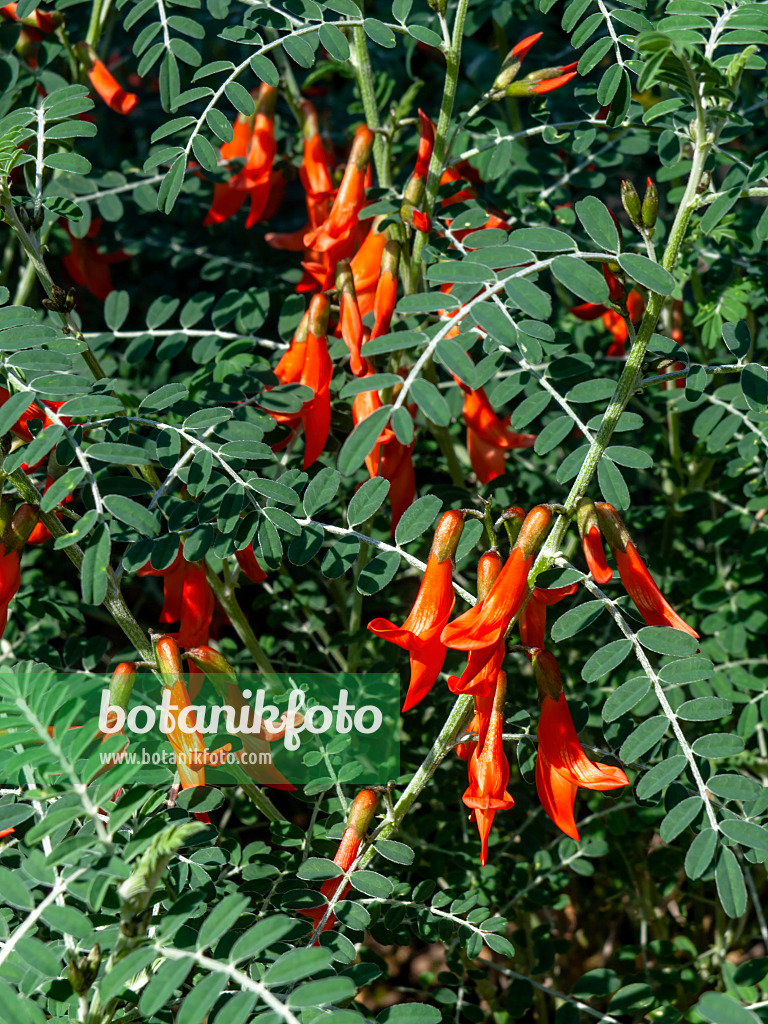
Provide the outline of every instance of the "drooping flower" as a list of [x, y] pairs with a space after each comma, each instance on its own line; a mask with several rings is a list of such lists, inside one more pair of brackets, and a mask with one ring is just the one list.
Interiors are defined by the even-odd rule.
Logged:
[[304, 362], [299, 382], [312, 390], [313, 398], [303, 404], [301, 416], [305, 439], [305, 448], [303, 466], [305, 470], [313, 464], [322, 452], [329, 434], [331, 410], [330, 395], [330, 384], [333, 372], [333, 367], [328, 351], [326, 332], [329, 309], [328, 298], [323, 295], [315, 295], [310, 304]]
[[[170, 691], [168, 722], [164, 724], [170, 725], [167, 736], [176, 757], [176, 766], [182, 789], [205, 785], [205, 765], [221, 764], [233, 747], [228, 743], [214, 751], [208, 752], [201, 734], [197, 728], [196, 716], [183, 676], [179, 646], [172, 636], [163, 636], [157, 641], [156, 650], [158, 666]], [[210, 819], [206, 813], [201, 812], [194, 815], [200, 820], [209, 823]]]
[[168, 568], [157, 570], [149, 562], [136, 573], [140, 576], [159, 576], [163, 578], [164, 602], [160, 618], [162, 624], [179, 623], [179, 630], [169, 635], [182, 647], [192, 647], [207, 644], [215, 603], [213, 594], [207, 581], [204, 564], [185, 561], [181, 547], [177, 556]]
[[[471, 693], [475, 698], [477, 712], [478, 700], [494, 696], [497, 675], [501, 668], [505, 652], [503, 637], [498, 643], [482, 649], [469, 651], [467, 665], [460, 677], [452, 676], [448, 677], [448, 686], [451, 692], [456, 694]], [[490, 549], [480, 557], [477, 569], [477, 603], [482, 604], [502, 570], [502, 559], [497, 549]]]
[[423, 212], [418, 209], [422, 202], [425, 192], [426, 180], [434, 146], [435, 130], [435, 125], [423, 111], [419, 108], [420, 137], [415, 167], [409, 180], [404, 190], [400, 211], [401, 219], [406, 223], [412, 223], [417, 230], [423, 231], [431, 228], [430, 218]]
[[567, 835], [578, 842], [579, 836], [573, 813], [575, 798], [578, 787], [593, 790], [610, 790], [626, 786], [629, 780], [621, 768], [590, 761], [583, 750], [574, 727], [563, 690], [559, 669], [551, 652], [540, 650], [534, 653], [533, 664], [540, 696], [541, 710], [537, 734], [539, 745], [536, 770], [536, 786], [543, 808], [552, 821]]
[[336, 282], [339, 295], [339, 325], [337, 331], [343, 339], [350, 353], [350, 370], [356, 376], [363, 376], [372, 371], [372, 367], [361, 355], [360, 350], [364, 340], [364, 329], [350, 264], [348, 260], [338, 262]]
[[349, 237], [358, 222], [358, 217], [365, 202], [365, 179], [373, 144], [374, 134], [365, 126], [360, 126], [356, 131], [345, 173], [327, 218], [322, 224], [304, 236], [304, 244], [308, 248], [323, 252]]
[[374, 309], [375, 294], [381, 271], [381, 266], [387, 235], [385, 230], [380, 230], [380, 226], [384, 218], [376, 218], [357, 251], [352, 257], [350, 264], [360, 314], [363, 318]]
[[367, 628], [376, 635], [408, 651], [410, 655], [411, 674], [408, 691], [403, 706], [404, 714], [425, 697], [435, 683], [444, 663], [447, 652], [440, 636], [453, 608], [455, 600], [452, 582], [453, 558], [464, 526], [464, 514], [459, 511], [450, 511], [443, 514], [435, 532], [425, 572], [413, 606], [404, 624], [400, 627], [383, 618], [373, 619]]
[[[625, 316], [616, 310], [599, 304], [585, 303], [571, 308], [570, 312], [578, 318], [584, 321], [590, 321], [601, 318], [605, 327], [611, 334], [613, 339], [606, 353], [609, 358], [623, 358], [626, 353], [626, 345], [629, 335]], [[626, 297], [626, 313], [633, 325], [637, 326], [642, 319], [645, 308], [645, 303], [641, 294], [633, 288]]]
[[[576, 592], [578, 585], [574, 583], [570, 585], [558, 588], [535, 588], [529, 600], [525, 605], [520, 615], [519, 622], [520, 641], [522, 645], [532, 648], [539, 648], [544, 646], [547, 607], [560, 601]], [[530, 652], [526, 656], [531, 660]]]
[[[595, 506], [589, 499], [582, 499], [577, 514], [577, 522], [582, 542], [583, 551], [591, 574], [596, 583], [603, 585], [611, 581], [613, 574], [610, 568], [607, 564]], [[536, 644], [535, 646], [543, 646], [543, 644]]]
[[251, 227], [264, 218], [273, 183], [272, 166], [276, 152], [276, 145], [274, 135], [274, 114], [277, 97], [277, 89], [262, 82], [259, 90], [256, 114], [245, 163], [242, 169], [231, 181], [231, 188], [241, 190], [250, 197], [250, 208], [245, 228]]
[[[203, 226], [220, 223], [234, 216], [243, 205], [247, 196], [247, 191], [234, 185], [234, 175], [228, 181], [215, 183], [212, 203], [203, 222]], [[253, 131], [253, 119], [240, 114], [232, 125], [233, 137], [231, 141], [222, 143], [219, 150], [221, 159], [228, 162], [232, 160], [246, 158]]]
[[399, 244], [395, 241], [388, 241], [384, 248], [381, 261], [381, 270], [374, 297], [374, 325], [371, 331], [370, 341], [388, 333], [397, 298], [397, 273], [400, 251]]
[[[366, 467], [371, 478], [381, 476], [390, 482], [388, 497], [391, 508], [391, 533], [394, 534], [398, 522], [405, 511], [413, 502], [415, 494], [415, 476], [412, 458], [414, 443], [405, 444], [399, 440], [391, 427], [387, 426], [380, 434], [372, 450], [365, 460]], [[353, 402], [353, 421], [356, 426], [382, 406], [378, 391], [373, 389], [368, 391], [358, 393]], [[364, 375], [372, 375], [374, 370], [370, 369]]]
[[[345, 829], [333, 861], [344, 873], [348, 872], [356, 860], [361, 843], [369, 827], [375, 813], [378, 801], [378, 794], [370, 789], [364, 789], [358, 793], [350, 808]], [[319, 891], [326, 901], [343, 899], [351, 887], [351, 883], [338, 876], [324, 882]], [[324, 903], [317, 907], [299, 910], [299, 913], [310, 918], [316, 930], [326, 913], [328, 903]], [[321, 930], [325, 931], [333, 927], [335, 916], [332, 911], [328, 916]], [[320, 944], [318, 939], [315, 944]]]
[[0, 506], [0, 579], [0, 638], [2, 637], [7, 623], [9, 604], [18, 591], [21, 584], [20, 558], [22, 549], [26, 544], [39, 516], [39, 508], [25, 503], [13, 511], [11, 505], [3, 502]]
[[504, 636], [512, 620], [521, 608], [528, 592], [527, 577], [552, 520], [552, 509], [546, 505], [538, 505], [525, 518], [515, 545], [498, 577], [481, 605], [476, 605], [447, 625], [442, 632], [442, 642], [449, 648], [469, 651], [486, 648], [499, 642]]
[[248, 580], [255, 583], [261, 583], [265, 582], [267, 578], [267, 574], [258, 563], [251, 543], [246, 547], [235, 552], [236, 559], [239, 565], [241, 570]]
[[110, 108], [117, 113], [125, 115], [131, 112], [137, 106], [138, 98], [135, 94], [127, 92], [114, 78], [105, 65], [98, 57], [92, 46], [86, 42], [80, 42], [73, 47], [85, 69], [93, 89]]
[[496, 812], [514, 807], [514, 800], [506, 790], [510, 773], [509, 764], [504, 753], [502, 740], [506, 686], [506, 674], [499, 670], [496, 680], [495, 694], [486, 733], [482, 745], [478, 742], [474, 749], [469, 762], [469, 784], [462, 798], [463, 803], [472, 809], [481, 840], [480, 866], [485, 866], [488, 855], [488, 838]]
[[473, 470], [482, 485], [486, 485], [505, 471], [505, 453], [510, 450], [533, 447], [537, 435], [516, 433], [509, 429], [510, 415], [501, 420], [493, 409], [482, 387], [474, 391], [464, 385], [460, 385], [465, 394], [462, 412], [467, 429], [467, 445]]
[[655, 626], [668, 626], [686, 632], [698, 640], [699, 634], [678, 615], [663, 596], [639, 554], [622, 519], [613, 506], [601, 501], [596, 506], [600, 527], [614, 554], [623, 586], [647, 624]]
[[[228, 734], [241, 740], [242, 748], [234, 753], [244, 771], [258, 784], [289, 791], [295, 788], [273, 763], [270, 745], [284, 737], [287, 725], [287, 714], [283, 715], [279, 723], [268, 725], [263, 718], [257, 722], [255, 711], [246, 700], [240, 688], [235, 671], [221, 653], [206, 645], [185, 650], [184, 657], [210, 680], [226, 707], [234, 709], [234, 727], [227, 729]], [[302, 724], [303, 717], [299, 712], [294, 723], [297, 728]]]

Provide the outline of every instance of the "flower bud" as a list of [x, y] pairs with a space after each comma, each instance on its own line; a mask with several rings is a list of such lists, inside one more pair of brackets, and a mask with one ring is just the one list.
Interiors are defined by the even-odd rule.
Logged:
[[[109, 701], [110, 707], [118, 707], [126, 711], [135, 681], [137, 669], [136, 662], [122, 662], [115, 669], [109, 687]], [[116, 714], [110, 711], [107, 721], [107, 731], [110, 732], [114, 729]]]
[[166, 685], [172, 687], [176, 681], [182, 679], [183, 670], [181, 656], [178, 644], [171, 636], [165, 635], [158, 639], [155, 646], [157, 664]]
[[585, 537], [593, 527], [598, 528], [598, 519], [595, 504], [590, 499], [584, 498], [579, 504], [576, 516], [577, 524], [581, 538]]
[[484, 553], [479, 560], [477, 570], [477, 591], [478, 601], [482, 601], [487, 595], [500, 572], [503, 565], [501, 557], [499, 553], [495, 548]]
[[308, 320], [307, 324], [308, 332], [320, 337], [326, 334], [330, 306], [327, 296], [321, 293], [314, 296], [311, 301], [308, 313]]
[[621, 198], [622, 204], [633, 225], [638, 226], [642, 220], [642, 209], [639, 196], [633, 184], [626, 180], [622, 180], [621, 185]]
[[523, 60], [529, 51], [542, 35], [544, 33], [540, 32], [527, 37], [520, 41], [512, 48], [503, 61], [502, 66], [492, 85], [492, 92], [500, 92], [505, 91], [515, 78]]
[[347, 827], [355, 830], [359, 839], [363, 838], [369, 827], [375, 813], [378, 802], [378, 795], [373, 789], [364, 789], [357, 794], [349, 810], [347, 821]]
[[17, 508], [4, 534], [3, 541], [6, 551], [19, 551], [24, 547], [38, 520], [40, 512], [39, 507], [24, 503]]
[[517, 541], [523, 523], [525, 519], [525, 514], [520, 507], [513, 506], [508, 509], [502, 514], [501, 519], [504, 525], [510, 545], [514, 547]]
[[443, 563], [446, 559], [454, 557], [464, 526], [464, 512], [454, 510], [443, 514], [435, 531], [431, 548], [431, 554], [437, 554], [439, 564]]
[[612, 504], [600, 502], [595, 505], [598, 517], [600, 530], [613, 550], [624, 552], [631, 541], [631, 537], [623, 520]]
[[535, 507], [528, 514], [523, 522], [515, 547], [521, 549], [525, 558], [529, 558], [535, 554], [541, 546], [550, 527], [553, 516], [551, 506], [542, 504]]
[[659, 205], [659, 198], [657, 186], [649, 176], [647, 179], [647, 185], [642, 204], [641, 215], [643, 227], [652, 234], [655, 227]]
[[550, 652], [543, 649], [535, 649], [532, 653], [532, 663], [539, 693], [540, 700], [547, 696], [554, 700], [558, 699], [563, 690], [560, 670], [554, 655]]

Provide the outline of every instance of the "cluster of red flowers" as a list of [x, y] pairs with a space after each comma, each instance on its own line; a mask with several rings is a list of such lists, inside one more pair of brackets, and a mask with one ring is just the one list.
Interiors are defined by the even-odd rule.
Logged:
[[[470, 741], [457, 746], [458, 755], [469, 762], [469, 784], [463, 799], [475, 817], [482, 843], [481, 864], [486, 863], [488, 836], [496, 812], [514, 806], [507, 789], [509, 770], [502, 743], [507, 678], [503, 668], [508, 630], [518, 615], [520, 639], [532, 663], [539, 690], [541, 709], [538, 731], [539, 751], [536, 776], [538, 793], [546, 813], [563, 832], [578, 840], [573, 811], [576, 788], [611, 789], [628, 784], [622, 769], [591, 762], [582, 749], [573, 727], [555, 658], [545, 648], [546, 607], [575, 592], [576, 584], [558, 589], [529, 588], [528, 575], [551, 524], [553, 513], [549, 505], [538, 505], [527, 514], [515, 506], [502, 516], [513, 546], [505, 563], [494, 546], [480, 557], [478, 568], [478, 603], [451, 621], [455, 601], [452, 577], [453, 561], [467, 513], [455, 510], [443, 514], [435, 532], [425, 572], [411, 612], [401, 628], [386, 619], [373, 619], [368, 630], [410, 652], [411, 678], [402, 711], [408, 711], [426, 696], [437, 680], [449, 650], [467, 651], [467, 665], [460, 676], [448, 676], [448, 688], [454, 694], [472, 694], [476, 711], [469, 729]], [[613, 578], [600, 540], [604, 535], [615, 557], [623, 585], [648, 625], [667, 625], [698, 636], [669, 606], [641, 559], [620, 516], [610, 504], [584, 501], [577, 515], [587, 562], [594, 579], [602, 584]]]
[[[364, 343], [388, 334], [397, 298], [397, 280], [400, 249], [378, 217], [365, 219], [366, 189], [372, 182], [371, 158], [374, 135], [365, 125], [356, 130], [338, 187], [334, 183], [334, 157], [321, 138], [315, 107], [306, 99], [299, 105], [304, 144], [299, 176], [304, 189], [307, 218], [306, 225], [294, 233], [266, 233], [266, 242], [275, 248], [301, 253], [303, 274], [296, 291], [316, 294], [274, 372], [280, 384], [299, 383], [311, 389], [314, 396], [296, 413], [269, 412], [289, 433], [275, 448], [287, 445], [300, 428], [305, 438], [304, 469], [312, 465], [324, 449], [330, 430], [330, 383], [333, 372], [327, 341], [329, 333], [342, 338], [348, 348], [350, 372], [363, 379], [375, 373], [374, 359], [362, 355]], [[244, 168], [216, 186], [204, 224], [217, 224], [236, 214], [250, 193], [251, 208], [246, 227], [271, 218], [282, 198], [286, 181], [273, 166], [276, 155], [274, 131], [275, 89], [263, 83], [255, 97], [255, 112], [249, 119], [239, 115], [233, 126], [233, 140], [219, 147], [222, 160], [245, 159]], [[485, 484], [504, 471], [504, 452], [533, 445], [534, 436], [513, 433], [492, 409], [484, 392], [468, 390], [464, 408], [470, 457], [478, 479]], [[412, 460], [413, 441], [405, 444], [388, 425], [383, 429], [365, 463], [370, 474], [389, 480], [393, 530], [416, 493]], [[431, 219], [422, 208], [436, 130], [432, 120], [419, 110], [420, 136], [414, 169], [405, 187], [400, 213], [403, 224], [425, 232], [432, 231]], [[535, 72], [520, 82], [512, 83], [521, 62], [541, 33], [520, 42], [507, 59], [504, 86], [526, 95], [548, 92], [565, 84], [575, 75], [574, 65]], [[358, 392], [352, 407], [355, 426], [383, 406], [378, 390]], [[447, 167], [440, 178], [443, 186], [477, 174], [467, 164]], [[441, 209], [476, 196], [471, 185], [442, 200]], [[507, 226], [501, 217], [490, 212], [485, 228]], [[338, 299], [338, 316], [332, 320], [331, 297]], [[363, 320], [372, 312], [374, 322], [369, 330]], [[460, 241], [469, 232], [457, 231], [454, 237]]]

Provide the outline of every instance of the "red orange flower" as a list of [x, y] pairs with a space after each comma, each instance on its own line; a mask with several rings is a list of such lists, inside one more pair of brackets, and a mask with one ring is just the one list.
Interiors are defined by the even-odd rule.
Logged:
[[[547, 607], [554, 604], [575, 593], [579, 585], [575, 583], [561, 588], [536, 588], [520, 614], [519, 623], [520, 640], [523, 645], [532, 648], [543, 648], [545, 636]], [[531, 661], [531, 654], [526, 655]]]
[[613, 573], [606, 561], [602, 538], [599, 527], [597, 513], [593, 502], [585, 499], [581, 502], [577, 515], [577, 522], [582, 541], [583, 551], [591, 574], [596, 583], [602, 585], [611, 581]]
[[481, 840], [480, 866], [486, 865], [488, 853], [488, 838], [496, 812], [512, 808], [515, 802], [506, 790], [510, 773], [509, 764], [504, 754], [502, 740], [504, 708], [506, 692], [506, 674], [500, 670], [497, 675], [495, 694], [484, 741], [476, 745], [469, 762], [469, 784], [462, 798], [463, 803], [472, 809]]
[[96, 54], [92, 46], [85, 42], [79, 42], [74, 48], [85, 69], [93, 89], [110, 108], [117, 113], [125, 115], [131, 112], [136, 106], [138, 102], [138, 97], [122, 88]]
[[276, 152], [276, 145], [274, 137], [274, 113], [277, 97], [277, 89], [262, 82], [259, 91], [256, 115], [247, 153], [246, 163], [242, 169], [232, 180], [230, 184], [233, 189], [243, 190], [244, 195], [250, 195], [250, 209], [245, 228], [251, 228], [264, 217], [274, 182], [272, 166]]
[[[391, 532], [393, 536], [398, 522], [405, 511], [413, 502], [415, 494], [415, 477], [412, 459], [413, 441], [408, 445], [399, 441], [391, 427], [385, 427], [365, 461], [370, 477], [382, 476], [390, 482], [390, 488], [388, 496], [391, 508]], [[353, 420], [356, 426], [382, 406], [378, 391], [372, 390], [358, 393], [353, 402]], [[374, 370], [368, 369], [365, 375], [372, 375]]]
[[101, 228], [102, 220], [96, 217], [91, 223], [84, 238], [78, 238], [71, 234], [67, 225], [65, 225], [70, 241], [70, 251], [62, 260], [64, 267], [74, 283], [85, 288], [98, 299], [104, 301], [113, 288], [109, 265], [129, 259], [128, 255], [121, 250], [111, 253], [100, 252], [95, 239]]
[[421, 701], [433, 686], [443, 666], [447, 651], [439, 637], [453, 608], [455, 600], [452, 582], [453, 557], [463, 528], [464, 516], [459, 510], [444, 513], [435, 532], [427, 566], [412, 609], [401, 628], [382, 618], [372, 619], [367, 628], [376, 635], [409, 651], [411, 667], [410, 683], [403, 707], [404, 713]]
[[[332, 862], [347, 873], [356, 860], [359, 848], [375, 812], [379, 796], [372, 790], [366, 789], [358, 793], [350, 809], [348, 823]], [[350, 889], [350, 883], [337, 876], [324, 882], [320, 889], [320, 893], [328, 901], [335, 898], [341, 901]], [[318, 907], [300, 910], [299, 913], [311, 918], [316, 929], [326, 913], [327, 904], [324, 903]], [[321, 930], [325, 931], [333, 927], [335, 916], [331, 911]]]
[[357, 224], [359, 214], [365, 202], [365, 178], [374, 139], [373, 133], [365, 126], [361, 126], [356, 131], [344, 176], [327, 218], [315, 229], [304, 235], [304, 245], [319, 252], [324, 252], [348, 238]]
[[442, 633], [442, 642], [449, 648], [470, 651], [490, 647], [502, 640], [509, 625], [522, 606], [528, 592], [527, 577], [552, 519], [552, 511], [547, 505], [538, 505], [526, 516], [516, 543], [501, 572], [482, 603], [471, 608], [445, 627]]
[[544, 650], [534, 653], [533, 664], [541, 699], [541, 711], [537, 734], [539, 746], [536, 770], [536, 782], [538, 794], [546, 814], [565, 834], [578, 841], [579, 835], [574, 818], [573, 810], [577, 789], [612, 790], [628, 784], [628, 778], [621, 768], [590, 761], [584, 752], [576, 734], [563, 690], [558, 666], [552, 654]]
[[241, 570], [248, 580], [255, 583], [262, 583], [266, 581], [267, 577], [266, 572], [262, 569], [257, 560], [253, 548], [253, 543], [246, 547], [235, 552], [236, 558]]
[[[498, 643], [482, 649], [469, 651], [466, 668], [460, 677], [452, 676], [447, 680], [450, 691], [457, 694], [470, 693], [474, 695], [477, 710], [479, 700], [493, 696], [497, 675], [501, 668], [505, 652], [503, 637]], [[491, 549], [480, 557], [477, 570], [477, 603], [482, 604], [502, 570], [502, 558], [496, 549]]]
[[686, 632], [698, 640], [699, 634], [678, 615], [663, 596], [632, 542], [624, 522], [612, 505], [602, 502], [595, 505], [602, 531], [612, 549], [624, 588], [647, 624], [655, 626], [668, 626]]
[[500, 419], [493, 409], [483, 388], [474, 391], [461, 384], [465, 394], [464, 403], [462, 412], [467, 429], [467, 445], [473, 470], [483, 486], [505, 472], [505, 451], [531, 447], [535, 443], [536, 435], [515, 433], [509, 429], [510, 416]]

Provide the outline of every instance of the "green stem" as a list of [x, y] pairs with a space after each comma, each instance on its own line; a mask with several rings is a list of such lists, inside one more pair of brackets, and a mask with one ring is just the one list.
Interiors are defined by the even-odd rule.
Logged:
[[470, 694], [459, 697], [427, 756], [417, 770], [395, 806], [391, 814], [379, 827], [371, 837], [357, 867], [364, 868], [375, 855], [374, 842], [392, 835], [397, 829], [413, 804], [428, 783], [445, 756], [453, 749], [466, 727], [471, 717], [474, 701]]
[[101, 30], [110, 6], [111, 0], [93, 0], [88, 28], [86, 36], [86, 42], [96, 49], [101, 35]]
[[[621, 415], [628, 404], [641, 377], [641, 367], [666, 297], [651, 291], [643, 319], [621, 375], [597, 433], [591, 445], [565, 503], [564, 512], [559, 515], [529, 575], [529, 584], [533, 584], [539, 573], [552, 566], [570, 522], [596, 471], [600, 460], [610, 442]], [[713, 137], [707, 133], [704, 116], [697, 119], [692, 165], [685, 192], [674, 220], [661, 264], [668, 272], [673, 270], [692, 214], [698, 203], [698, 191], [707, 158], [713, 143]]]
[[[392, 183], [390, 168], [387, 161], [385, 141], [380, 132], [381, 124], [374, 88], [372, 68], [365, 31], [362, 25], [355, 25], [352, 29], [353, 51], [353, 62], [368, 127], [376, 133], [373, 146], [373, 157], [379, 183], [382, 187], [389, 187]], [[358, 0], [362, 15], [364, 16], [362, 0]]]
[[[111, 566], [107, 571], [107, 591], [103, 604], [144, 661], [154, 664], [155, 659], [153, 649], [148, 637], [127, 607]], [[34, 484], [20, 468], [6, 478], [26, 502], [39, 506], [41, 496]], [[40, 518], [54, 538], [65, 536], [68, 532], [53, 512], [41, 513]], [[83, 550], [76, 544], [70, 544], [62, 550], [79, 571], [83, 561]]]
[[284, 822], [287, 820], [266, 795], [257, 786], [250, 784], [241, 784], [241, 788], [253, 803], [256, 808], [270, 821], [277, 822], [277, 821]]
[[237, 599], [233, 588], [225, 585], [210, 567], [206, 564], [206, 576], [216, 598], [230, 620], [235, 630], [253, 658], [258, 668], [267, 675], [277, 676], [277, 672], [261, 646], [250, 625]]
[[[451, 124], [460, 68], [464, 27], [468, 6], [468, 0], [458, 0], [453, 29], [451, 44], [446, 53], [446, 74], [442, 100], [435, 136], [435, 142], [428, 172], [423, 209], [428, 217], [432, 214], [444, 166], [448, 135]], [[429, 236], [423, 232], [416, 232], [411, 259], [411, 278], [409, 291], [414, 292], [420, 271], [420, 256]]]
[[[0, 210], [16, 235], [49, 298], [53, 296], [53, 280], [45, 264], [39, 246], [22, 225], [7, 190], [0, 197]], [[72, 315], [68, 312], [58, 312], [64, 327], [71, 336], [85, 345], [85, 349], [81, 354], [96, 380], [103, 379], [106, 375]]]

